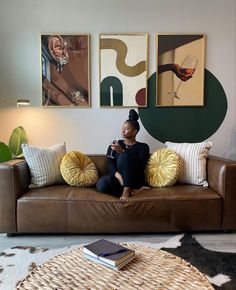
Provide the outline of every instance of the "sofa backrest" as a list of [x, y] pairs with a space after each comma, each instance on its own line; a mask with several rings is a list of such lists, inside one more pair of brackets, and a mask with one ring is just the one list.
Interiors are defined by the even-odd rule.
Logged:
[[[99, 175], [100, 176], [104, 176], [102, 175], [108, 174], [107, 167], [107, 158], [105, 154], [88, 154], [88, 156], [94, 163], [98, 171]], [[215, 156], [213, 156], [209, 155], [207, 159], [206, 157], [206, 163], [208, 166], [208, 159], [215, 159]]]
[[93, 154], [87, 156], [94, 162], [94, 163], [98, 171], [99, 175], [99, 176], [103, 176], [103, 175], [107, 174], [107, 159], [106, 155], [102, 154], [92, 155]]

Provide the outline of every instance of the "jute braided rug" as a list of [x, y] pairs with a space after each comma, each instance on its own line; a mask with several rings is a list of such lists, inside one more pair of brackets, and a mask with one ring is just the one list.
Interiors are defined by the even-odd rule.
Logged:
[[86, 259], [83, 255], [82, 246], [57, 256], [51, 259], [42, 265], [36, 268], [22, 281], [18, 284], [17, 289], [55, 289], [71, 290], [80, 289], [154, 289], [168, 290], [181, 289], [199, 289], [203, 290], [208, 289], [214, 289], [204, 275], [184, 260], [174, 255], [161, 250], [158, 250], [134, 244], [122, 244], [136, 251], [136, 257], [119, 271], [116, 271]]

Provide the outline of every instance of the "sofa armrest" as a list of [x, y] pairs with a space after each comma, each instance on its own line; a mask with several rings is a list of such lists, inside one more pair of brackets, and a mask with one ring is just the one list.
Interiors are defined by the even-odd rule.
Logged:
[[2, 163], [0, 163], [0, 232], [14, 233], [17, 232], [16, 213], [16, 209], [17, 199], [23, 194], [27, 191], [30, 183], [30, 172], [27, 164], [25, 160], [21, 160], [17, 159]]
[[223, 199], [222, 229], [227, 230], [231, 230], [236, 229], [236, 161], [231, 160], [218, 157], [214, 156], [209, 156], [207, 163], [208, 181], [209, 187], [221, 195]]

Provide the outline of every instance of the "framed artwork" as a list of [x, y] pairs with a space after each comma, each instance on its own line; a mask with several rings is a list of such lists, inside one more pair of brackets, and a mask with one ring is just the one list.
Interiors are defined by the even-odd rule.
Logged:
[[41, 61], [42, 83], [42, 107], [90, 107], [90, 59], [89, 36], [88, 34], [41, 34]]
[[148, 56], [148, 33], [141, 33], [137, 34], [100, 34], [100, 107], [147, 107], [147, 82], [148, 66], [147, 62]]
[[157, 43], [156, 50], [157, 56], [156, 93], [156, 106], [204, 106], [204, 75], [205, 53], [205, 34], [157, 34], [156, 37]]

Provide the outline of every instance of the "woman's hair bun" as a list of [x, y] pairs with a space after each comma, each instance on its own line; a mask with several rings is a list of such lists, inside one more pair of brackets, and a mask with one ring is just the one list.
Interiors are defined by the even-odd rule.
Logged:
[[132, 108], [129, 112], [129, 113], [128, 119], [131, 121], [137, 121], [139, 118], [139, 116], [137, 112], [133, 109]]

